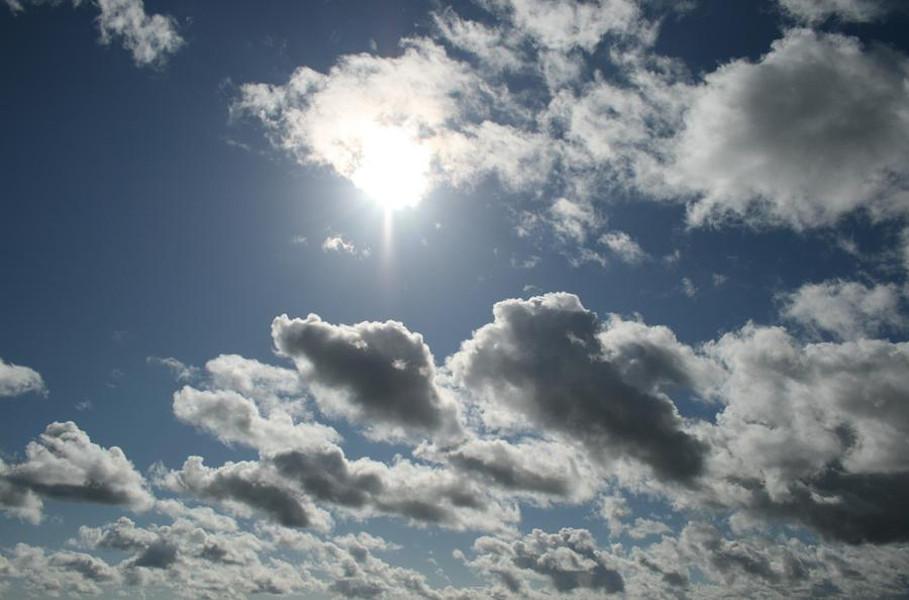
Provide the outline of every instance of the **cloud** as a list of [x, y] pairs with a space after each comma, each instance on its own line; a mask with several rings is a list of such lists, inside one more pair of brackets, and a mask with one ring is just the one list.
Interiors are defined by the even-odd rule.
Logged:
[[333, 428], [317, 423], [295, 423], [290, 416], [277, 410], [265, 417], [253, 401], [232, 390], [200, 390], [187, 386], [174, 393], [173, 402], [174, 415], [180, 420], [195, 426], [215, 436], [221, 441], [227, 443], [239, 443], [269, 454], [290, 449], [317, 447], [327, 442], [340, 440], [340, 436]]
[[747, 514], [796, 520], [833, 539], [852, 543], [909, 541], [909, 522], [900, 506], [909, 500], [909, 436], [909, 413], [905, 389], [909, 389], [909, 344], [863, 339], [841, 343], [800, 344], [781, 328], [749, 325], [738, 332], [727, 334], [708, 347], [708, 351], [725, 366], [729, 375], [716, 392], [726, 406], [716, 418], [716, 427], [705, 428], [713, 449], [709, 467], [719, 501]]
[[864, 48], [856, 38], [796, 29], [787, 31], [757, 63], [737, 59], [706, 76], [704, 83], [697, 87], [684, 118], [684, 126], [674, 142], [674, 159], [665, 174], [680, 192], [686, 190], [698, 197], [690, 207], [689, 218], [693, 225], [732, 217], [758, 224], [783, 224], [798, 228], [832, 225], [842, 216], [860, 209], [878, 219], [907, 214], [908, 202], [906, 159], [909, 153], [909, 115], [904, 111], [909, 95], [904, 84], [909, 68], [906, 56], [880, 47]]
[[175, 358], [171, 357], [148, 356], [146, 359], [147, 364], [162, 366], [169, 370], [178, 382], [190, 382], [198, 376], [199, 370], [197, 367], [187, 365]]
[[576, 295], [557, 293], [524, 300], [505, 300], [494, 305], [494, 322], [481, 327], [447, 362], [457, 381], [477, 397], [487, 424], [520, 427], [527, 423], [542, 431], [557, 434], [570, 441], [580, 441], [598, 461], [626, 457], [638, 460], [649, 466], [661, 477], [676, 481], [690, 481], [701, 472], [706, 449], [685, 430], [673, 403], [665, 396], [650, 393], [625, 380], [616, 360], [603, 356], [603, 347], [598, 336], [605, 329], [596, 315], [585, 309]]
[[599, 549], [591, 533], [587, 530], [565, 528], [552, 534], [536, 529], [527, 535], [512, 541], [489, 537], [477, 538], [472, 548], [477, 557], [467, 562], [469, 567], [496, 577], [513, 593], [520, 593], [528, 589], [528, 578], [543, 578], [559, 595], [584, 589], [604, 593], [616, 593], [624, 591], [624, 581], [621, 574], [613, 566], [610, 554]]
[[314, 527], [318, 529], [327, 529], [330, 522], [325, 514], [317, 511], [303, 495], [290, 486], [270, 468], [255, 461], [229, 462], [218, 468], [211, 468], [204, 465], [202, 456], [190, 456], [180, 470], [159, 473], [155, 483], [174, 492], [191, 495], [204, 500], [217, 502], [242, 516], [250, 516], [251, 510], [263, 513], [278, 523], [288, 527]]
[[434, 383], [434, 360], [421, 335], [411, 332], [399, 322], [365, 322], [354, 325], [334, 325], [324, 322], [317, 315], [311, 314], [304, 319], [291, 319], [285, 315], [276, 318], [272, 325], [272, 335], [278, 352], [293, 359], [306, 378], [321, 409], [329, 415], [338, 415], [367, 426], [378, 437], [439, 434], [456, 435], [460, 429], [456, 407], [444, 398]]
[[161, 65], [184, 44], [184, 40], [177, 32], [176, 23], [172, 17], [157, 14], [149, 15], [145, 10], [143, 0], [94, 0], [99, 10], [98, 23], [102, 43], [107, 44], [118, 39], [125, 49], [130, 51], [136, 64], [140, 66]]
[[218, 503], [242, 516], [250, 516], [253, 510], [286, 527], [328, 529], [332, 518], [312, 502], [329, 507], [335, 512], [361, 519], [383, 515], [400, 517], [417, 526], [432, 525], [458, 530], [501, 531], [520, 518], [516, 507], [497, 498], [454, 471], [435, 468], [400, 459], [390, 466], [368, 458], [349, 461], [339, 447], [327, 446], [318, 450], [281, 452], [258, 461], [230, 462], [218, 468], [206, 468], [201, 457], [189, 457], [181, 469], [159, 473], [157, 484], [171, 491]]
[[[495, 485], [509, 492], [578, 501], [591, 498], [597, 477], [583, 457], [579, 455], [566, 445], [529, 439], [513, 444], [501, 439], [489, 440], [474, 439], [446, 452], [440, 452], [434, 457], [447, 461], [450, 465], [466, 474]], [[425, 452], [420, 456], [432, 456], [432, 452]]]
[[854, 339], [862, 337], [872, 337], [883, 332], [904, 329], [907, 319], [900, 313], [901, 295], [899, 288], [893, 284], [878, 284], [871, 287], [854, 281], [830, 280], [821, 283], [804, 285], [793, 292], [782, 296], [783, 305], [781, 313], [784, 317], [800, 324], [813, 331], [829, 333], [841, 339]]
[[819, 24], [832, 17], [845, 22], [852, 22], [865, 23], [879, 20], [889, 12], [896, 4], [888, 0], [777, 0], [782, 8], [794, 18], [809, 24]]
[[179, 519], [168, 525], [152, 524], [142, 528], [128, 518], [123, 517], [114, 522], [97, 527], [81, 527], [78, 539], [71, 542], [91, 551], [100, 551], [107, 555], [127, 555], [116, 567], [120, 577], [135, 588], [169, 590], [181, 597], [239, 599], [262, 593], [280, 595], [313, 591], [305, 571], [291, 565], [276, 554], [268, 540], [246, 531], [211, 529], [201, 524]]
[[[100, 35], [100, 43], [106, 45], [118, 40], [123, 47], [130, 52], [136, 65], [141, 67], [152, 66], [161, 66], [185, 44], [184, 40], [177, 31], [177, 24], [174, 18], [166, 15], [148, 14], [145, 9], [143, 0], [91, 0], [90, 4], [98, 10], [97, 23]], [[41, 4], [43, 0], [7, 0], [7, 4], [13, 12], [23, 12], [25, 4]], [[73, 5], [78, 6], [81, 0], [73, 0]]]
[[5, 397], [16, 396], [28, 393], [35, 393], [46, 394], [47, 390], [42, 377], [38, 372], [28, 367], [7, 363], [0, 357], [0, 397]]
[[621, 231], [612, 231], [604, 234], [599, 238], [599, 243], [607, 247], [613, 255], [617, 256], [622, 262], [629, 264], [638, 264], [649, 258], [648, 254], [643, 250], [639, 244], [626, 233]]
[[358, 249], [354, 243], [346, 239], [341, 235], [330, 235], [322, 242], [321, 247], [322, 251], [328, 253], [328, 252], [341, 253], [367, 258], [371, 253], [369, 248]]
[[0, 499], [13, 513], [37, 521], [40, 517], [41, 497], [65, 500], [127, 506], [134, 510], [148, 510], [155, 500], [148, 490], [144, 478], [138, 473], [119, 447], [104, 448], [91, 442], [87, 434], [72, 422], [55, 422], [48, 425], [37, 441], [29, 442], [25, 450], [25, 460], [15, 464], [0, 463]]

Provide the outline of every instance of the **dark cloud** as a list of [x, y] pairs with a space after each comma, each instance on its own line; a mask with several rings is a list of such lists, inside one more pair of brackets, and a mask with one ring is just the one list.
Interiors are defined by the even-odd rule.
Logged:
[[[569, 496], [575, 491], [582, 476], [571, 456], [559, 451], [564, 449], [551, 444], [547, 445], [528, 444], [514, 446], [502, 440], [485, 441], [473, 440], [449, 452], [445, 456], [452, 466], [469, 474], [481, 477], [505, 489], [513, 491], [524, 491], [555, 496]], [[547, 458], [555, 459], [548, 462]]]
[[352, 474], [348, 468], [348, 462], [339, 448], [332, 448], [320, 453], [309, 454], [301, 452], [286, 453], [277, 455], [272, 459], [277, 469], [282, 475], [299, 483], [305, 491], [320, 500], [351, 507], [361, 507], [368, 503], [371, 498], [383, 490], [384, 484], [377, 473]]
[[628, 456], [646, 463], [660, 476], [677, 481], [689, 482], [702, 472], [705, 447], [685, 431], [673, 404], [667, 398], [644, 392], [624, 380], [617, 365], [606, 359], [598, 336], [603, 326], [594, 314], [583, 307], [576, 296], [562, 293], [522, 300], [509, 300], [497, 303], [494, 308], [495, 321], [479, 329], [448, 363], [463, 386], [485, 396], [488, 403], [505, 407], [545, 431], [559, 432], [567, 438], [580, 440], [596, 456]]
[[308, 527], [311, 523], [311, 518], [303, 504], [300, 495], [279, 478], [274, 477], [270, 470], [255, 462], [229, 463], [215, 469], [204, 466], [202, 457], [189, 457], [180, 471], [172, 471], [161, 477], [160, 483], [173, 491], [188, 493], [205, 500], [237, 503], [264, 513], [277, 522], [288, 527]]
[[366, 322], [350, 326], [325, 324], [317, 315], [310, 314], [306, 319], [290, 319], [286, 316], [277, 317], [272, 325], [272, 333], [278, 352], [296, 360], [310, 382], [318, 387], [313, 391], [323, 410], [370, 424], [385, 425], [427, 433], [458, 430], [453, 408], [444, 404], [433, 382], [434, 374], [433, 357], [420, 335], [409, 331], [401, 323], [390, 321], [382, 323]]

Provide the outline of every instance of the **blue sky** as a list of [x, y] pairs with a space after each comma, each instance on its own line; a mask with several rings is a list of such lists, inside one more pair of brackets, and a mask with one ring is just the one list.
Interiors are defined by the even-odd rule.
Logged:
[[659, 0], [407, 2], [188, 2], [7, 0], [0, 10], [2, 217], [0, 223], [0, 513], [0, 594], [11, 596], [510, 598], [514, 597], [904, 597], [908, 591], [909, 347], [906, 341], [909, 256], [909, 43], [905, 8], [888, 0], [663, 1]]

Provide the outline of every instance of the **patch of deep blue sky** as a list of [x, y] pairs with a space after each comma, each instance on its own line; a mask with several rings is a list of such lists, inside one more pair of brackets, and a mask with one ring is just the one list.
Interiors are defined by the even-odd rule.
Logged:
[[[201, 454], [210, 465], [251, 456], [177, 423], [170, 408], [174, 384], [163, 370], [146, 365], [146, 356], [173, 356], [196, 366], [221, 353], [236, 353], [274, 363], [268, 326], [275, 315], [317, 313], [332, 323], [393, 318], [424, 334], [439, 362], [489, 318], [494, 301], [527, 294], [523, 288], [576, 291], [588, 307], [599, 312], [641, 313], [648, 323], [669, 325], [685, 342], [704, 341], [751, 320], [767, 323], [776, 320], [775, 293], [836, 276], [889, 278], [881, 264], [851, 256], [836, 245], [837, 236], [852, 239], [870, 256], [886, 251], [896, 232], [853, 216], [836, 229], [804, 234], [781, 230], [755, 232], [739, 228], [685, 230], [682, 207], [637, 201], [603, 189], [603, 207], [612, 228], [627, 231], [655, 259], [638, 266], [586, 264], [573, 269], [546, 239], [518, 239], [506, 206], [515, 203], [490, 180], [470, 191], [438, 189], [418, 209], [397, 215], [392, 259], [382, 266], [382, 213], [345, 181], [320, 168], [303, 168], [270, 147], [255, 124], [228, 122], [228, 107], [240, 82], [284, 82], [297, 65], [327, 71], [341, 54], [370, 51], [395, 56], [400, 38], [430, 31], [429, 10], [443, 5], [421, 2], [149, 2], [148, 11], [174, 15], [188, 44], [161, 70], [137, 69], [119, 46], [99, 47], [90, 10], [39, 6], [17, 16], [0, 9], [0, 149], [2, 213], [0, 220], [0, 357], [38, 369], [52, 393], [46, 398], [24, 397], [5, 401], [0, 437], [4, 454], [18, 452], [51, 421], [73, 419], [101, 446], [120, 445], [142, 471], [157, 460], [175, 468], [190, 454]], [[759, 3], [716, 0], [665, 19], [656, 50], [683, 59], [695, 75], [736, 57], [758, 58], [781, 32], [779, 14]], [[74, 533], [76, 526], [110, 521], [111, 508], [48, 502], [48, 513], [62, 519], [60, 528], [33, 527], [10, 519], [0, 520], [0, 538], [50, 544]], [[907, 50], [906, 17], [899, 14], [884, 24], [833, 28]], [[426, 544], [441, 562], [453, 539], [469, 546], [472, 534], [431, 533], [406, 550], [403, 561], [417, 561]], [[367, 260], [322, 253], [320, 243], [329, 233], [340, 233], [373, 251]], [[348, 455], [390, 459], [394, 447], [366, 443], [343, 427]], [[407, 530], [387, 519], [377, 519], [369, 529], [401, 541]], [[522, 528], [553, 524], [538, 511], [526, 509]], [[565, 509], [577, 524], [595, 528], [584, 509]], [[692, 299], [681, 292], [681, 277], [689, 277], [700, 292]], [[527, 271], [511, 265], [535, 254], [541, 265]], [[459, 14], [489, 18], [473, 5], [454, 5]], [[660, 259], [677, 249], [681, 258], [671, 265]], [[713, 273], [729, 279], [714, 287]], [[572, 521], [559, 510], [558, 524]], [[309, 244], [291, 243], [303, 235]]]

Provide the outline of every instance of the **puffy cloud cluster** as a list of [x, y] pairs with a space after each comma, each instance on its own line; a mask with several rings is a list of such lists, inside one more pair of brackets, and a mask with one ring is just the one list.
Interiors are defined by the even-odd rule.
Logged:
[[0, 397], [16, 396], [28, 393], [46, 393], [46, 387], [42, 377], [38, 372], [28, 367], [7, 363], [0, 357]]
[[236, 355], [222, 355], [207, 362], [205, 366], [205, 377], [199, 380], [204, 389], [186, 385], [173, 395], [173, 411], [178, 419], [214, 435], [224, 443], [245, 445], [267, 453], [298, 448], [314, 448], [340, 439], [339, 434], [331, 427], [309, 420], [304, 401], [305, 389], [298, 373], [293, 370], [266, 364]]
[[119, 447], [104, 448], [92, 442], [87, 434], [72, 422], [56, 422], [48, 425], [39, 438], [26, 446], [24, 461], [12, 464], [0, 463], [0, 508], [16, 516], [37, 522], [41, 519], [42, 498], [120, 505], [136, 510], [146, 510], [153, 505], [154, 500], [142, 475], [138, 473]]
[[[147, 14], [143, 0], [91, 0], [90, 4], [98, 11], [97, 22], [100, 34], [100, 42], [106, 45], [118, 40], [123, 47], [130, 52], [136, 65], [141, 67], [162, 65], [184, 45], [184, 39], [179, 35], [176, 21], [171, 16], [156, 14]], [[7, 4], [13, 12], [22, 12], [25, 4], [40, 4], [43, 0], [6, 0]], [[80, 0], [72, 0], [75, 6], [80, 5]]]

